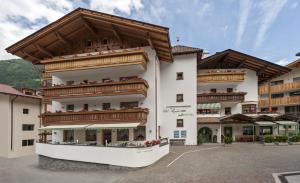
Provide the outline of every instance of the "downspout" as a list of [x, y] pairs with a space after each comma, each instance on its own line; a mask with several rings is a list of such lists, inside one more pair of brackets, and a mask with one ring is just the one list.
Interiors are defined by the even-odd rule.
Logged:
[[157, 116], [157, 59], [155, 59], [155, 115], [156, 113], [155, 118], [155, 138], [157, 141], [157, 129], [158, 131], [157, 126], [158, 122], [157, 121], [158, 117]]
[[13, 149], [13, 126], [14, 128], [13, 124], [14, 118], [13, 119], [14, 113], [13, 112], [14, 108], [13, 103], [14, 105], [14, 102], [17, 98], [18, 96], [17, 95], [12, 99], [10, 100], [11, 106], [11, 152]]

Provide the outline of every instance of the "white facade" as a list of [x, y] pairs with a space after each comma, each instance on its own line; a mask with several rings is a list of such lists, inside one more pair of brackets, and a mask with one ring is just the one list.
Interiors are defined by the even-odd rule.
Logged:
[[[35, 144], [38, 137], [38, 129], [40, 126], [40, 121], [39, 116], [41, 112], [41, 106], [39, 98], [34, 98], [15, 95], [5, 94], [0, 94], [0, 114], [1, 118], [0, 131], [0, 156], [3, 157], [11, 158], [34, 154], [35, 150]], [[24, 130], [23, 125], [33, 126], [33, 129], [28, 130]], [[24, 109], [28, 109], [28, 114], [24, 114], [23, 111]], [[26, 144], [23, 144], [23, 141], [26, 141]], [[30, 141], [28, 144], [28, 140]]]
[[[162, 118], [162, 122], [160, 126], [160, 132], [162, 137], [167, 137], [170, 139], [181, 139], [185, 140], [186, 145], [197, 145], [197, 117], [196, 113], [197, 101], [197, 57], [196, 53], [194, 54], [182, 55], [174, 56], [174, 61], [170, 63], [161, 62], [161, 96]], [[183, 102], [176, 102], [176, 94], [183, 94]], [[183, 119], [183, 127], [177, 127], [177, 119]], [[183, 80], [177, 80], [177, 73], [181, 72], [183, 73]], [[180, 137], [174, 137], [174, 133], [178, 132]], [[182, 131], [186, 131], [186, 134], [182, 133]]]

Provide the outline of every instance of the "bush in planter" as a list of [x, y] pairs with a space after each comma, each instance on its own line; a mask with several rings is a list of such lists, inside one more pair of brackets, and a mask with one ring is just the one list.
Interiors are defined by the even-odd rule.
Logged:
[[293, 135], [295, 136], [290, 137], [289, 141], [292, 142], [299, 142], [300, 140], [300, 136], [298, 135]]
[[267, 143], [273, 143], [274, 141], [274, 137], [271, 135], [265, 135], [264, 138], [264, 142]]
[[224, 141], [225, 144], [232, 144], [233, 140], [233, 138], [231, 137], [225, 136]]
[[278, 136], [276, 137], [276, 141], [280, 143], [286, 143], [288, 141], [288, 137], [284, 135], [282, 136]]
[[198, 135], [197, 139], [197, 143], [198, 145], [202, 145], [203, 143], [203, 139], [201, 135]]

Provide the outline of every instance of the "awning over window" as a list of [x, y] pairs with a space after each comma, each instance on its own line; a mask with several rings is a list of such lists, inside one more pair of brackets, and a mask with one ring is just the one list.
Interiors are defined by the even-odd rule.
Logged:
[[48, 130], [63, 129], [83, 129], [87, 127], [89, 125], [56, 125], [52, 126], [48, 126], [40, 128], [38, 129], [41, 130]]
[[87, 129], [108, 129], [115, 128], [119, 129], [128, 128], [135, 128], [141, 123], [121, 123], [115, 124], [117, 123], [113, 123], [111, 124], [96, 124], [88, 126]]
[[292, 121], [276, 121], [274, 122], [280, 125], [296, 125], [299, 123]]
[[219, 103], [207, 103], [205, 104], [198, 104], [197, 107], [199, 109], [221, 109], [221, 104]]
[[269, 126], [278, 125], [276, 123], [269, 121], [258, 121], [254, 123], [260, 126]]

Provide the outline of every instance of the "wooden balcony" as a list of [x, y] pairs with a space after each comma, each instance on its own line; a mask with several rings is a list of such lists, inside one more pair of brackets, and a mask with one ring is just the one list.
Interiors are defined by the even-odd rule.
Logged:
[[43, 94], [45, 101], [53, 99], [72, 98], [86, 97], [105, 96], [126, 95], [139, 94], [144, 95], [146, 98], [147, 94], [148, 84], [145, 80], [141, 79], [137, 79], [133, 80], [121, 81], [116, 82], [92, 83], [85, 84], [69, 85], [63, 85], [57, 86], [47, 87], [43, 89]]
[[116, 109], [97, 111], [92, 111], [70, 112], [61, 112], [51, 113], [47, 112], [42, 115], [42, 121], [43, 125], [47, 126], [48, 125], [52, 125], [73, 124], [71, 125], [78, 124], [90, 124], [113, 123], [126, 123], [141, 122], [145, 123], [147, 120], [148, 113], [148, 109], [136, 108], [132, 109], [122, 109], [118, 110]]
[[244, 101], [244, 97], [246, 93], [244, 92], [234, 92], [230, 93], [208, 93], [198, 94], [197, 97], [197, 102], [200, 103], [220, 102], [242, 102]]
[[211, 70], [207, 70], [206, 72], [198, 74], [197, 79], [198, 83], [210, 83], [227, 82], [240, 82], [244, 81], [245, 77], [245, 71], [240, 69], [213, 69]]
[[[279, 93], [283, 92], [296, 90], [300, 89], [300, 82], [290, 82], [292, 83], [287, 83], [276, 85], [274, 85], [270, 87], [271, 93]], [[260, 86], [259, 87], [259, 94], [266, 94], [270, 93], [268, 91], [268, 85], [262, 85]]]
[[87, 54], [82, 54], [63, 56], [41, 61], [42, 64], [45, 64], [45, 72], [47, 73], [63, 71], [78, 70], [84, 69], [103, 68], [120, 66], [141, 65], [146, 71], [148, 59], [147, 55], [143, 49], [129, 49], [127, 50], [123, 50], [103, 52], [99, 52]]
[[[289, 97], [275, 98], [271, 99], [271, 106], [277, 106], [294, 105], [299, 105], [300, 101], [300, 96], [287, 96]], [[267, 107], [269, 106], [269, 102], [268, 99], [263, 99], [265, 100], [260, 100], [259, 103], [260, 107]]]

